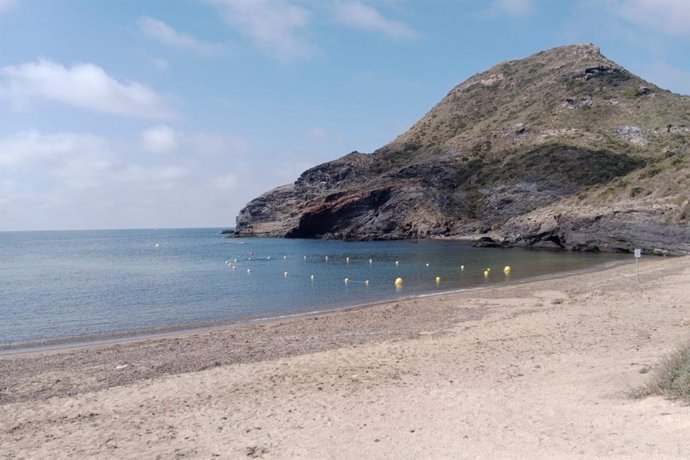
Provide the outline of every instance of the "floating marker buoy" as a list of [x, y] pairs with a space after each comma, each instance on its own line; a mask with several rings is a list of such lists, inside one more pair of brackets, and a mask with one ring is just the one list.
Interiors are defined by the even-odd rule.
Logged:
[[250, 257], [249, 256], [248, 261], [251, 261], [253, 259]]
[[350, 258], [348, 257], [346, 257], [346, 263], [350, 264], [349, 263], [350, 261]]
[[236, 264], [238, 260], [236, 257], [233, 261], [234, 261]]
[[287, 256], [283, 256], [283, 260], [286, 260], [287, 258]]
[[348, 284], [349, 282], [349, 278], [345, 278], [344, 280], [345, 284]]
[[395, 263], [396, 267], [397, 266], [399, 265], [399, 261], [396, 260]]
[[396, 287], [401, 287], [403, 284], [403, 279], [401, 277], [397, 277], [399, 278], [396, 278], [394, 283]]
[[369, 259], [369, 263], [370, 265], [374, 262], [373, 261], [372, 259]]
[[313, 274], [311, 275], [310, 276], [311, 281], [314, 281], [315, 277]]
[[487, 276], [488, 278], [489, 272], [489, 270], [486, 270], [483, 272], [484, 274], [485, 279]]
[[251, 269], [247, 269], [247, 272], [248, 274], [251, 273]]
[[503, 271], [504, 271], [505, 274], [509, 274], [512, 270], [510, 266], [505, 266]]
[[271, 257], [269, 256], [268, 255], [267, 260], [271, 260]]
[[367, 285], [369, 285], [369, 280], [365, 280], [365, 285], [369, 286]]
[[460, 268], [461, 271], [464, 271], [464, 267], [465, 269], [464, 265], [461, 265]]
[[307, 256], [306, 255], [302, 258], [306, 261], [307, 260]]
[[329, 257], [327, 256], [325, 256], [325, 260], [328, 261], [329, 259]]
[[436, 276], [435, 279], [436, 284], [439, 284], [441, 280], [440, 276]]
[[231, 266], [232, 271], [235, 271], [236, 270], [236, 266], [232, 265], [234, 266]]
[[160, 244], [159, 243], [155, 243], [155, 248], [159, 248], [160, 246]]
[[288, 272], [286, 272], [288, 271], [284, 272], [284, 277], [287, 277], [288, 276]]
[[430, 264], [428, 263], [426, 263], [426, 267], [429, 267]]

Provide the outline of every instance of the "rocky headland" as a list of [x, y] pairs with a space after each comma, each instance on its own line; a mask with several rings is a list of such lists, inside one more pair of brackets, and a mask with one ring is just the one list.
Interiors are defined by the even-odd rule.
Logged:
[[236, 235], [350, 239], [358, 240], [482, 236], [480, 244], [504, 246], [552, 246], [585, 251], [629, 251], [637, 247], [660, 254], [690, 254], [690, 97], [671, 93], [633, 74], [602, 55], [595, 45], [572, 45], [544, 51], [520, 60], [505, 62], [472, 77], [457, 86], [409, 130], [371, 154], [355, 152], [305, 171], [294, 183], [274, 189], [251, 201], [237, 216]]

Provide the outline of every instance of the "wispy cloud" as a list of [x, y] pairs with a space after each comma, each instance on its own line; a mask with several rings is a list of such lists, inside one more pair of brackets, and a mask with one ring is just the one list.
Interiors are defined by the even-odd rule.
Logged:
[[17, 0], [0, 0], [0, 14], [10, 10], [12, 8], [18, 3]]
[[690, 1], [686, 0], [621, 0], [613, 7], [612, 11], [619, 16], [624, 18], [632, 23], [643, 26], [656, 32], [673, 35], [690, 36]]
[[42, 99], [55, 101], [78, 108], [104, 113], [144, 118], [170, 118], [173, 114], [159, 94], [147, 86], [137, 82], [120, 82], [110, 76], [100, 67], [91, 63], [77, 64], [69, 68], [45, 58], [38, 61], [0, 68], [0, 99], [10, 100], [16, 107], [26, 107], [32, 100]]
[[175, 130], [166, 125], [157, 125], [149, 128], [143, 131], [141, 137], [142, 148], [148, 152], [156, 154], [161, 154], [173, 152], [178, 148], [178, 142]]
[[205, 41], [184, 33], [178, 31], [164, 22], [147, 16], [141, 16], [138, 21], [138, 25], [141, 32], [163, 44], [175, 48], [188, 50], [202, 54], [214, 54], [220, 52], [223, 48], [221, 44]]
[[418, 36], [417, 32], [404, 22], [387, 18], [381, 14], [378, 10], [371, 6], [358, 1], [340, 1], [335, 4], [335, 15], [337, 20], [342, 23], [360, 29], [375, 32], [382, 33], [392, 38], [398, 39], [403, 38], [414, 38]]
[[313, 48], [306, 38], [307, 30], [311, 15], [309, 11], [300, 6], [289, 3], [285, 0], [208, 0], [218, 8], [226, 22], [251, 41], [265, 53], [283, 62], [287, 62], [310, 57], [313, 53]]
[[495, 0], [491, 2], [488, 12], [492, 14], [503, 15], [507, 15], [515, 17], [522, 17], [531, 14], [536, 8], [535, 0]]

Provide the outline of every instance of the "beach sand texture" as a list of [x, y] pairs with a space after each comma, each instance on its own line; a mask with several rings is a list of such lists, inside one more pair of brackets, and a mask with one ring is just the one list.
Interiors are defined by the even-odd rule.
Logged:
[[264, 324], [120, 344], [0, 358], [0, 458], [411, 458], [570, 458], [575, 457], [690, 458], [690, 407], [655, 396], [633, 401], [626, 393], [650, 379], [641, 369], [654, 369], [669, 352], [690, 339], [690, 257], [667, 259], [646, 257], [640, 265], [640, 284], [636, 283], [634, 264], [544, 281], [415, 299]]

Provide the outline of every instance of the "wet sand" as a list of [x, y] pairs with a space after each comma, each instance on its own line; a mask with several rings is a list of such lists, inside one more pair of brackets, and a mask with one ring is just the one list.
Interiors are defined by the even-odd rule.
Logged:
[[421, 298], [259, 324], [123, 343], [0, 357], [0, 455], [9, 458], [139, 458], [143, 457], [240, 458], [319, 458], [570, 457], [579, 456], [647, 458], [657, 456], [681, 458], [690, 456], [690, 407], [656, 397], [632, 401], [625, 393], [649, 379], [644, 369], [653, 369], [665, 355], [690, 337], [690, 257], [674, 259], [645, 258], [640, 267], [640, 285], [636, 281], [634, 265], [525, 284]]

